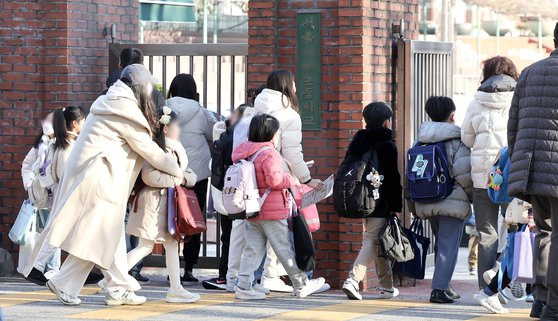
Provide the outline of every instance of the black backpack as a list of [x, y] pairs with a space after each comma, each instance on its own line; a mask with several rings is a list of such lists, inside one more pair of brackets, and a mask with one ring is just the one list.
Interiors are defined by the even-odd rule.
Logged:
[[[352, 155], [347, 155], [341, 164], [336, 176], [333, 189], [333, 197], [334, 209], [341, 217], [350, 218], [368, 218], [374, 211], [379, 195], [379, 187], [382, 176], [377, 173], [379, 165], [377, 153], [374, 149], [365, 153], [359, 158]], [[376, 173], [378, 182], [374, 184], [366, 177], [373, 171]]]

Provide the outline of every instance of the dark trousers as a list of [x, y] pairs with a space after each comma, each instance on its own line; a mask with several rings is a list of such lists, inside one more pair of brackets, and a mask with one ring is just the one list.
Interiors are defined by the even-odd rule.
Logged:
[[558, 226], [558, 199], [538, 196], [531, 196], [531, 202], [533, 209], [534, 219], [539, 230], [535, 238], [534, 267], [535, 277], [535, 281], [532, 286], [533, 295], [536, 300], [544, 302], [553, 309], [558, 309], [558, 276], [556, 272], [558, 268], [558, 231], [553, 231], [552, 226]]
[[[184, 239], [184, 246], [183, 253], [185, 264], [185, 271], [190, 273], [198, 262], [199, 254], [201, 246], [201, 234], [191, 236], [186, 236]], [[207, 195], [208, 187], [208, 179], [204, 179], [196, 183], [193, 189], [197, 197], [201, 210], [204, 215], [206, 214]]]
[[225, 215], [220, 215], [221, 239], [221, 255], [219, 267], [219, 278], [226, 279], [226, 275], [228, 270], [228, 263], [230, 240], [231, 232], [232, 228], [232, 224], [233, 220], [231, 220]]

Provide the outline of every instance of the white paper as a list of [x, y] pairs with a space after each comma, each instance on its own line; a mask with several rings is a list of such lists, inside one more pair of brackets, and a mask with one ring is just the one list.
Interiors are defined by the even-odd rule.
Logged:
[[301, 209], [303, 209], [322, 200], [327, 198], [332, 195], [333, 191], [334, 179], [334, 175], [330, 175], [324, 182], [323, 180], [324, 186], [322, 189], [318, 190], [314, 189], [302, 195], [301, 205]]

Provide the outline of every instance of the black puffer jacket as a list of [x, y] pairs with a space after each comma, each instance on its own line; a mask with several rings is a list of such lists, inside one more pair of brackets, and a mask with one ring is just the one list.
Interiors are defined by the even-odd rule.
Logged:
[[508, 141], [511, 160], [509, 183], [509, 194], [529, 201], [530, 195], [535, 195], [558, 198], [558, 50], [555, 50], [549, 57], [533, 64], [525, 69], [521, 74], [516, 87], [510, 110], [508, 126]]
[[375, 149], [378, 154], [379, 168], [378, 170], [381, 175], [384, 175], [384, 179], [380, 188], [380, 198], [376, 205], [374, 213], [369, 217], [382, 217], [387, 218], [392, 212], [401, 212], [402, 208], [402, 187], [400, 183], [400, 174], [398, 168], [397, 149], [390, 129], [379, 127], [360, 130], [355, 134], [346, 154], [345, 158], [352, 157], [361, 158], [365, 153], [371, 149]]
[[228, 123], [226, 131], [221, 134], [218, 140], [214, 141], [211, 150], [211, 155], [212, 159], [211, 166], [211, 185], [218, 189], [220, 192], [223, 188], [224, 184], [224, 179], [226, 171], [233, 163], [231, 158], [233, 146], [233, 126], [228, 126]]

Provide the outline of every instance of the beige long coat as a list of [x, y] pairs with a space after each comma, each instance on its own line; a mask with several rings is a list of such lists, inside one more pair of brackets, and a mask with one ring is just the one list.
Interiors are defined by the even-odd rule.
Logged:
[[108, 91], [106, 95], [99, 97], [93, 104], [83, 129], [79, 136], [67, 161], [54, 200], [52, 214], [54, 218], [51, 225], [44, 230], [39, 239], [23, 274], [28, 275], [42, 246], [46, 242], [84, 260], [90, 261], [105, 269], [109, 268], [113, 262], [116, 248], [124, 231], [124, 221], [127, 199], [145, 160], [157, 168], [182, 179], [183, 174], [173, 157], [163, 151], [152, 140], [148, 122], [138, 107], [138, 103], [129, 87], [118, 80]]
[[[141, 176], [143, 181], [147, 186], [142, 189], [137, 197], [137, 210], [132, 211], [129, 216], [126, 230], [127, 234], [132, 235], [156, 242], [172, 241], [173, 237], [168, 231], [168, 198], [167, 189], [181, 184], [182, 182], [178, 178], [156, 169], [151, 164], [145, 164], [141, 172]], [[198, 179], [195, 174], [188, 166], [188, 159], [184, 147], [177, 141], [166, 139], [167, 153], [174, 156], [184, 173], [187, 187], [193, 187]]]

